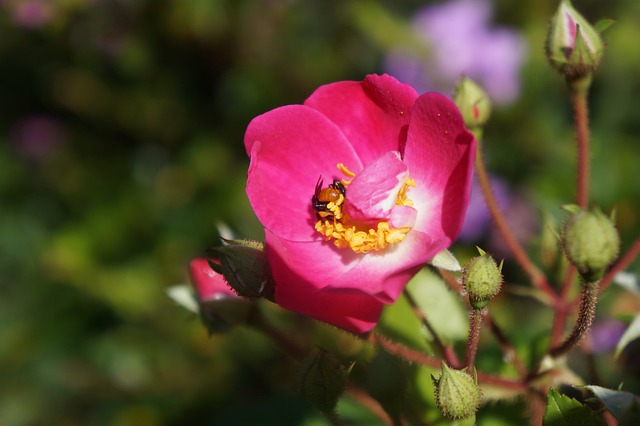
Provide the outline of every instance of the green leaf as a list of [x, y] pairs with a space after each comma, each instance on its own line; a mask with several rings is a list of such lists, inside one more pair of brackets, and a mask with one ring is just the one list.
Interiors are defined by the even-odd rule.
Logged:
[[600, 33], [606, 30], [616, 23], [616, 20], [607, 18], [603, 19], [601, 19], [594, 24], [594, 29], [598, 32]]
[[605, 388], [598, 386], [588, 385], [583, 387], [590, 390], [606, 407], [618, 420], [628, 420], [630, 419], [629, 415], [634, 415], [638, 422], [633, 422], [629, 424], [640, 424], [640, 415], [638, 412], [638, 408], [640, 405], [640, 399], [631, 393], [622, 391], [618, 391]]
[[545, 414], [543, 420], [543, 426], [602, 426], [603, 424], [601, 420], [595, 416], [591, 409], [572, 398], [559, 393], [554, 389], [550, 389], [547, 398], [547, 404]]
[[467, 338], [468, 330], [468, 314], [460, 296], [446, 285], [440, 277], [427, 269], [423, 269], [409, 282], [407, 289], [411, 294], [419, 307], [441, 338], [446, 343]]
[[435, 255], [433, 259], [429, 263], [434, 266], [438, 268], [444, 269], [450, 271], [459, 271], [462, 269], [460, 263], [453, 254], [449, 251], [445, 249]]
[[621, 271], [614, 276], [613, 280], [614, 284], [615, 284], [637, 296], [640, 295], [640, 282], [639, 277], [635, 274], [625, 271]]
[[615, 358], [617, 358], [627, 345], [636, 339], [640, 338], [640, 314], [637, 314], [629, 326], [625, 331], [617, 345], [615, 354]]

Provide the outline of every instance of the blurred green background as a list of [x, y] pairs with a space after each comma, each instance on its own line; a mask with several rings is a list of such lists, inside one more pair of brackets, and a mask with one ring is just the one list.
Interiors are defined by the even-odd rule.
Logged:
[[[361, 80], [366, 74], [383, 72], [382, 64], [389, 45], [403, 40], [403, 27], [424, 1], [294, 0], [5, 0], [0, 3], [0, 399], [0, 425], [50, 425], [323, 424], [317, 412], [293, 394], [289, 377], [279, 373], [289, 362], [273, 344], [248, 328], [209, 338], [197, 318], [174, 304], [164, 293], [170, 285], [187, 282], [188, 261], [215, 243], [216, 225], [223, 221], [241, 236], [261, 239], [263, 233], [243, 193], [248, 163], [242, 142], [244, 130], [253, 117], [279, 105], [302, 102], [318, 85], [340, 80]], [[530, 46], [521, 74], [521, 95], [513, 105], [497, 109], [485, 132], [488, 166], [533, 205], [536, 213], [561, 217], [560, 205], [573, 201], [575, 160], [571, 114], [563, 78], [550, 70], [543, 55], [545, 30], [558, 3], [549, 0], [495, 1], [493, 22], [521, 32]], [[607, 211], [615, 206], [624, 248], [640, 231], [640, 48], [640, 3], [635, 0], [577, 0], [573, 4], [592, 20], [610, 16], [619, 22], [604, 34], [608, 47], [591, 95], [593, 152], [592, 199]], [[238, 413], [249, 410], [262, 420], [239, 420]]]

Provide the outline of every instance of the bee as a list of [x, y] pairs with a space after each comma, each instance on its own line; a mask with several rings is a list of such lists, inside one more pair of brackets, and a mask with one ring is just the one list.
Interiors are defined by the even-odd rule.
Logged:
[[338, 201], [341, 195], [346, 198], [346, 187], [338, 180], [333, 180], [333, 183], [322, 189], [323, 183], [323, 178], [320, 176], [316, 185], [314, 194], [312, 198], [312, 206], [316, 213], [317, 218], [321, 220], [329, 218], [334, 216], [332, 211], [327, 207], [329, 203]]

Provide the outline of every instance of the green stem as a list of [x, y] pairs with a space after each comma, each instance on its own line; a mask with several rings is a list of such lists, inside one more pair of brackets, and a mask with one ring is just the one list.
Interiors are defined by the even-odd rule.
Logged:
[[552, 357], [556, 358], [568, 352], [580, 342], [589, 330], [595, 316], [598, 292], [598, 281], [590, 283], [584, 283], [582, 289], [580, 306], [577, 320], [571, 333], [564, 342], [559, 345], [552, 348], [549, 352]]
[[285, 352], [295, 359], [300, 360], [304, 359], [307, 351], [297, 342], [291, 338], [291, 335], [284, 333], [273, 326], [269, 322], [262, 314], [257, 304], [253, 304], [246, 323], [259, 330], [267, 336]]

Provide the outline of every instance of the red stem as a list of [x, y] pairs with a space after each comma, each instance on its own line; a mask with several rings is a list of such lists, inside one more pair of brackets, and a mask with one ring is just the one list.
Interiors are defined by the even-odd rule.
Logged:
[[467, 346], [465, 360], [465, 365], [468, 373], [472, 375], [475, 369], [475, 360], [477, 352], [479, 340], [482, 321], [489, 310], [486, 308], [479, 310], [472, 308], [469, 309], [469, 334], [467, 342]]
[[569, 336], [559, 345], [553, 346], [549, 353], [552, 357], [556, 358], [568, 352], [580, 342], [589, 330], [595, 316], [596, 310], [598, 290], [598, 281], [591, 283], [583, 283], [582, 288], [580, 307], [579, 314], [573, 329]]
[[573, 306], [569, 301], [569, 295], [575, 275], [576, 269], [573, 265], [568, 265], [564, 281], [562, 285], [560, 297], [556, 301], [554, 308], [554, 318], [550, 341], [550, 347], [555, 347], [562, 337], [568, 316], [572, 310]]
[[530, 259], [511, 231], [506, 222], [494, 197], [485, 164], [483, 160], [481, 149], [478, 148], [475, 164], [477, 177], [492, 218], [498, 230], [503, 237], [510, 250], [513, 254], [517, 262], [529, 277], [533, 285], [548, 295], [551, 301], [555, 301], [557, 295], [549, 285], [544, 274], [540, 270]]
[[427, 329], [433, 338], [433, 342], [448, 365], [454, 368], [460, 368], [460, 363], [456, 354], [451, 346], [444, 345], [438, 334], [424, 314], [409, 291], [405, 287], [404, 295], [411, 306], [414, 313], [417, 317]]
[[614, 276], [619, 272], [627, 268], [636, 258], [640, 253], [640, 235], [634, 242], [624, 255], [613, 265], [603, 277], [600, 283], [600, 291], [604, 290], [608, 286], [612, 283]]
[[[410, 348], [391, 341], [387, 338], [376, 333], [371, 333], [367, 340], [373, 345], [378, 345], [382, 347], [388, 352], [397, 356], [406, 361], [438, 369], [441, 367], [441, 360]], [[527, 387], [524, 381], [505, 378], [484, 373], [477, 372], [478, 380], [483, 383], [490, 384], [514, 390], [524, 391]]]
[[587, 96], [587, 90], [581, 90], [572, 92], [572, 100], [574, 111], [574, 118], [576, 126], [577, 158], [577, 204], [583, 209], [587, 207], [589, 199], [589, 174], [590, 168], [589, 127], [588, 107]]

